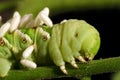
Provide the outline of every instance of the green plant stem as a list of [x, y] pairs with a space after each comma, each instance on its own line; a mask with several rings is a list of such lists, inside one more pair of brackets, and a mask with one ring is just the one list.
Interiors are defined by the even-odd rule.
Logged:
[[12, 70], [10, 71], [8, 76], [2, 79], [0, 79], [1, 80], [15, 80], [17, 77], [17, 80], [31, 80], [40, 78], [41, 79], [51, 78], [62, 77], [67, 77], [69, 76], [82, 78], [88, 76], [100, 74], [105, 73], [120, 71], [120, 57], [117, 57], [113, 58], [109, 58], [97, 60], [93, 60], [93, 61], [86, 63], [88, 64], [78, 63], [79, 69], [77, 69], [73, 68], [70, 64], [66, 64], [66, 68], [68, 72], [68, 75], [64, 75], [59, 69], [57, 66], [49, 66], [39, 67], [35, 69], [26, 71], [22, 70]]
[[79, 80], [91, 80], [91, 77], [87, 76], [84, 77]]

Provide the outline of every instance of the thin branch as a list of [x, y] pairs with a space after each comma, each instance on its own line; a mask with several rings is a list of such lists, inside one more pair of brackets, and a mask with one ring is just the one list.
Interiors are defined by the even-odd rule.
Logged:
[[67, 77], [69, 76], [83, 78], [81, 77], [95, 75], [105, 73], [120, 71], [120, 57], [115, 57], [113, 58], [109, 58], [97, 60], [94, 60], [86, 64], [80, 63], [78, 63], [79, 69], [74, 69], [70, 64], [66, 64], [66, 67], [69, 74], [68, 75], [64, 75], [59, 69], [57, 66], [48, 66], [40, 67], [36, 69], [26, 71], [22, 70], [12, 70], [10, 71], [8, 76], [2, 79], [0, 79], [1, 80], [16, 80], [14, 79], [21, 80], [33, 80], [37, 79], [41, 78], [39, 79], [54, 78], [63, 77]]

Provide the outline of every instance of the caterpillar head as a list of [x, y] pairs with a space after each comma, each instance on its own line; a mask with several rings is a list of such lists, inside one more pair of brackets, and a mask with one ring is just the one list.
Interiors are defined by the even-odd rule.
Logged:
[[93, 26], [82, 20], [78, 21], [77, 21], [79, 26], [77, 30], [76, 31], [75, 37], [79, 39], [77, 40], [80, 46], [80, 47], [79, 51], [82, 56], [83, 53], [84, 58], [88, 60], [92, 60], [95, 56], [97, 53], [100, 46], [100, 40], [99, 33]]
[[[100, 38], [99, 33], [94, 27], [83, 20], [68, 20], [69, 21], [65, 22], [65, 25], [69, 27], [70, 28], [71, 28], [70, 33], [71, 34], [67, 36], [70, 36], [71, 40], [71, 46], [74, 54], [77, 50], [81, 56], [88, 60], [92, 60], [95, 56], [97, 53], [100, 46]], [[72, 28], [70, 27], [72, 26]]]

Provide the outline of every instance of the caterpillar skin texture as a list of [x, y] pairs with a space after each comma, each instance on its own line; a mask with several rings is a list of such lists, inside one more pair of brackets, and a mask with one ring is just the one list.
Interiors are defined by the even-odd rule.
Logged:
[[99, 33], [95, 28], [84, 21], [82, 20], [76, 20], [70, 19], [72, 20], [68, 20], [68, 21], [61, 24], [58, 24], [54, 25], [54, 26], [51, 33], [51, 38], [49, 42], [49, 53], [51, 57], [51, 58], [56, 65], [59, 66], [65, 65], [65, 61], [66, 62], [70, 63], [75, 60], [75, 57], [77, 60], [79, 56], [81, 56], [85, 58], [87, 58], [91, 60], [92, 60], [98, 51], [98, 50], [100, 46], [100, 38]]
[[[8, 71], [12, 68], [16, 68], [16, 64], [17, 66], [19, 63], [19, 67], [18, 65], [17, 68], [30, 68], [26, 66], [20, 64], [20, 60], [25, 58], [22, 55], [23, 51], [28, 47], [32, 45], [34, 46], [34, 49], [30, 56], [26, 58], [25, 59], [33, 62], [37, 64], [37, 66], [54, 65], [54, 64], [58, 66], [59, 66], [63, 73], [67, 74], [67, 72], [65, 68], [65, 64], [66, 62], [71, 64], [73, 67], [77, 68], [77, 64], [76, 64], [75, 60], [78, 59], [83, 62], [87, 62], [85, 60], [86, 58], [90, 60], [91, 60], [94, 58], [98, 51], [100, 46], [100, 39], [99, 32], [92, 26], [83, 20], [71, 19], [67, 21], [60, 24], [56, 24], [51, 27], [45, 26], [45, 29], [43, 26], [43, 30], [44, 30], [49, 33], [50, 33], [50, 38], [43, 34], [41, 34], [41, 27], [33, 28], [31, 28], [16, 30], [12, 33], [9, 33], [9, 32], [3, 37], [5, 38], [0, 40], [0, 66], [3, 66], [1, 67], [0, 68], [0, 77], [3, 77], [7, 75]], [[4, 61], [4, 65], [2, 61]], [[27, 37], [25, 36], [26, 34], [27, 36]], [[6, 68], [4, 67], [5, 65], [6, 67]]]

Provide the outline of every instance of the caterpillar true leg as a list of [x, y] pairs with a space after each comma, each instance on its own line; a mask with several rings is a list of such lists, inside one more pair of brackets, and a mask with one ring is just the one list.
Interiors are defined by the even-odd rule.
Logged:
[[86, 63], [87, 62], [82, 56], [78, 56], [78, 58], [77, 59], [82, 62]]
[[64, 74], [68, 74], [68, 73], [64, 65], [62, 65], [61, 67], [60, 65], [60, 69]]
[[78, 68], [74, 58], [72, 54], [72, 52], [70, 48], [71, 47], [69, 47], [67, 42], [63, 41], [62, 45], [61, 46], [61, 53], [63, 57], [63, 58], [65, 61], [70, 63], [73, 67]]
[[73, 62], [72, 60], [70, 64], [75, 68], [78, 68], [78, 66], [75, 61], [74, 59]]
[[78, 42], [81, 42], [77, 40], [78, 34], [79, 33], [75, 33], [75, 37], [74, 35], [71, 41], [71, 47], [73, 56], [80, 61], [86, 63], [87, 61], [83, 58], [79, 52], [79, 51], [81, 48], [81, 44]]

